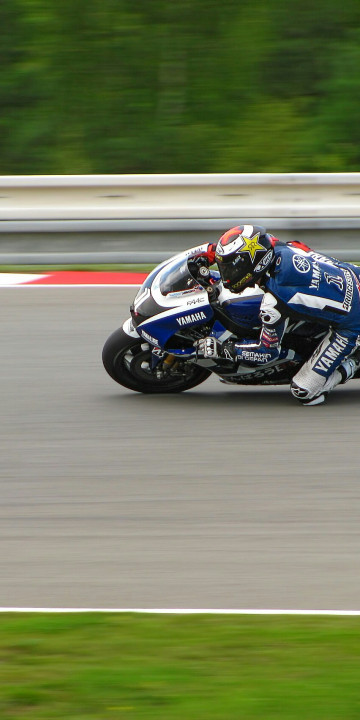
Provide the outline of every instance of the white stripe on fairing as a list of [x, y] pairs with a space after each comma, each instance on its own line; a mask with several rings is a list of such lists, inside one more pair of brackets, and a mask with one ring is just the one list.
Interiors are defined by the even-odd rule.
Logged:
[[208, 614], [217, 615], [267, 615], [271, 616], [276, 615], [305, 616], [350, 616], [360, 617], [360, 610], [327, 610], [277, 609], [229, 609], [207, 608], [203, 609], [181, 608], [162, 609], [156, 608], [71, 608], [45, 607], [0, 607], [0, 613], [60, 613], [64, 614], [69, 613], [117, 613], [183, 615], [195, 614], [196, 615]]
[[[188, 315], [203, 311], [211, 308], [208, 294], [205, 290], [203, 293], [198, 293], [197, 297], [201, 300], [201, 304], [195, 306], [187, 307], [181, 307], [181, 305], [173, 306], [169, 310], [165, 310], [157, 315], [155, 315], [139, 324], [137, 327], [140, 329], [144, 326], [146, 327], [147, 323], [152, 322], [166, 318], [173, 317], [177, 319], [179, 313], [186, 313]], [[186, 296], [186, 299], [191, 298], [193, 294]], [[164, 296], [161, 296], [162, 300], [161, 301], [163, 304], [164, 300]], [[184, 298], [182, 298], [182, 305], [184, 305]]]

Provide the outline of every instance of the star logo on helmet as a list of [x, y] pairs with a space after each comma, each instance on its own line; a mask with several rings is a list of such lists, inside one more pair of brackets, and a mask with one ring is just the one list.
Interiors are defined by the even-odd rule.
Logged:
[[252, 260], [256, 259], [255, 258], [256, 252], [265, 250], [264, 246], [258, 242], [261, 233], [258, 233], [254, 236], [249, 238], [241, 234], [241, 238], [243, 241], [243, 245], [239, 248], [239, 252], [243, 253], [244, 252], [248, 252]]

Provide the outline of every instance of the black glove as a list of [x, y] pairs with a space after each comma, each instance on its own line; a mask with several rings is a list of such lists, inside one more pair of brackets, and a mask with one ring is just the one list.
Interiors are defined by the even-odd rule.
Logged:
[[199, 340], [194, 343], [197, 351], [197, 355], [206, 358], [225, 360], [233, 362], [235, 361], [234, 343], [230, 341], [223, 343], [219, 342], [216, 338], [209, 336]]
[[219, 295], [220, 291], [218, 287], [218, 282], [211, 278], [211, 273], [209, 267], [209, 259], [205, 256], [200, 256], [196, 258], [188, 260], [188, 267], [191, 274], [208, 293], [210, 302], [215, 302]]
[[193, 277], [201, 283], [201, 281], [208, 280], [210, 275], [209, 264], [209, 259], [205, 256], [200, 256], [188, 260], [188, 266], [191, 273]]

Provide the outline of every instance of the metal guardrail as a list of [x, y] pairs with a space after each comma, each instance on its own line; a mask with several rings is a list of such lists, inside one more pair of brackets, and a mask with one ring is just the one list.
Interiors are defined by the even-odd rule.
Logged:
[[333, 222], [350, 223], [350, 227], [360, 227], [360, 173], [215, 174], [205, 174], [36, 176], [0, 176], [0, 231], [12, 232], [27, 231], [64, 231], [65, 223], [76, 223], [71, 227], [81, 233], [86, 224], [87, 230], [141, 230], [146, 222], [146, 229], [170, 229], [175, 226], [185, 229], [200, 221], [223, 226], [232, 220], [257, 221], [269, 219], [276, 230], [285, 221], [288, 227], [303, 227], [316, 222], [318, 227], [333, 227]]
[[310, 217], [287, 218], [257, 216], [255, 212], [249, 217], [239, 215], [234, 217], [193, 219], [140, 219], [136, 218], [123, 220], [60, 220], [0, 221], [0, 238], [2, 233], [24, 234], [57, 233], [111, 233], [180, 232], [194, 232], [205, 231], [221, 233], [227, 228], [237, 225], [240, 221], [245, 224], [250, 224], [254, 223], [263, 225], [273, 232], [288, 230], [351, 230], [360, 230], [360, 218], [353, 217], [349, 218], [329, 217], [314, 218]]
[[[0, 264], [157, 263], [175, 253], [170, 241], [173, 233], [177, 243], [180, 233], [192, 235], [191, 246], [196, 233], [203, 237], [219, 235], [227, 228], [240, 223], [262, 224], [275, 234], [305, 232], [305, 241], [320, 249], [344, 260], [360, 260], [360, 194], [360, 173], [211, 174], [121, 175], [0, 176]], [[103, 238], [106, 233], [114, 240], [125, 241], [126, 250], [109, 252], [109, 242]], [[146, 250], [148, 239], [144, 233], [151, 233], [151, 251]], [[67, 252], [49, 252], [52, 245], [58, 251], [63, 248]], [[157, 248], [154, 233], [161, 239]], [[340, 243], [339, 250], [332, 249]]]

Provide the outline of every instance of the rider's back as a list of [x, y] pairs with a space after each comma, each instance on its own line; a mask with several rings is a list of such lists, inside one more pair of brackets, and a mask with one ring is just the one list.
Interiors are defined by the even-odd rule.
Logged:
[[320, 254], [312, 251], [307, 252], [278, 243], [274, 248], [275, 256], [275, 262], [269, 278], [266, 282], [266, 289], [272, 293], [284, 307], [297, 316], [307, 317], [322, 323], [336, 327], [355, 326], [357, 317], [360, 329], [360, 306], [359, 281], [351, 266]]

